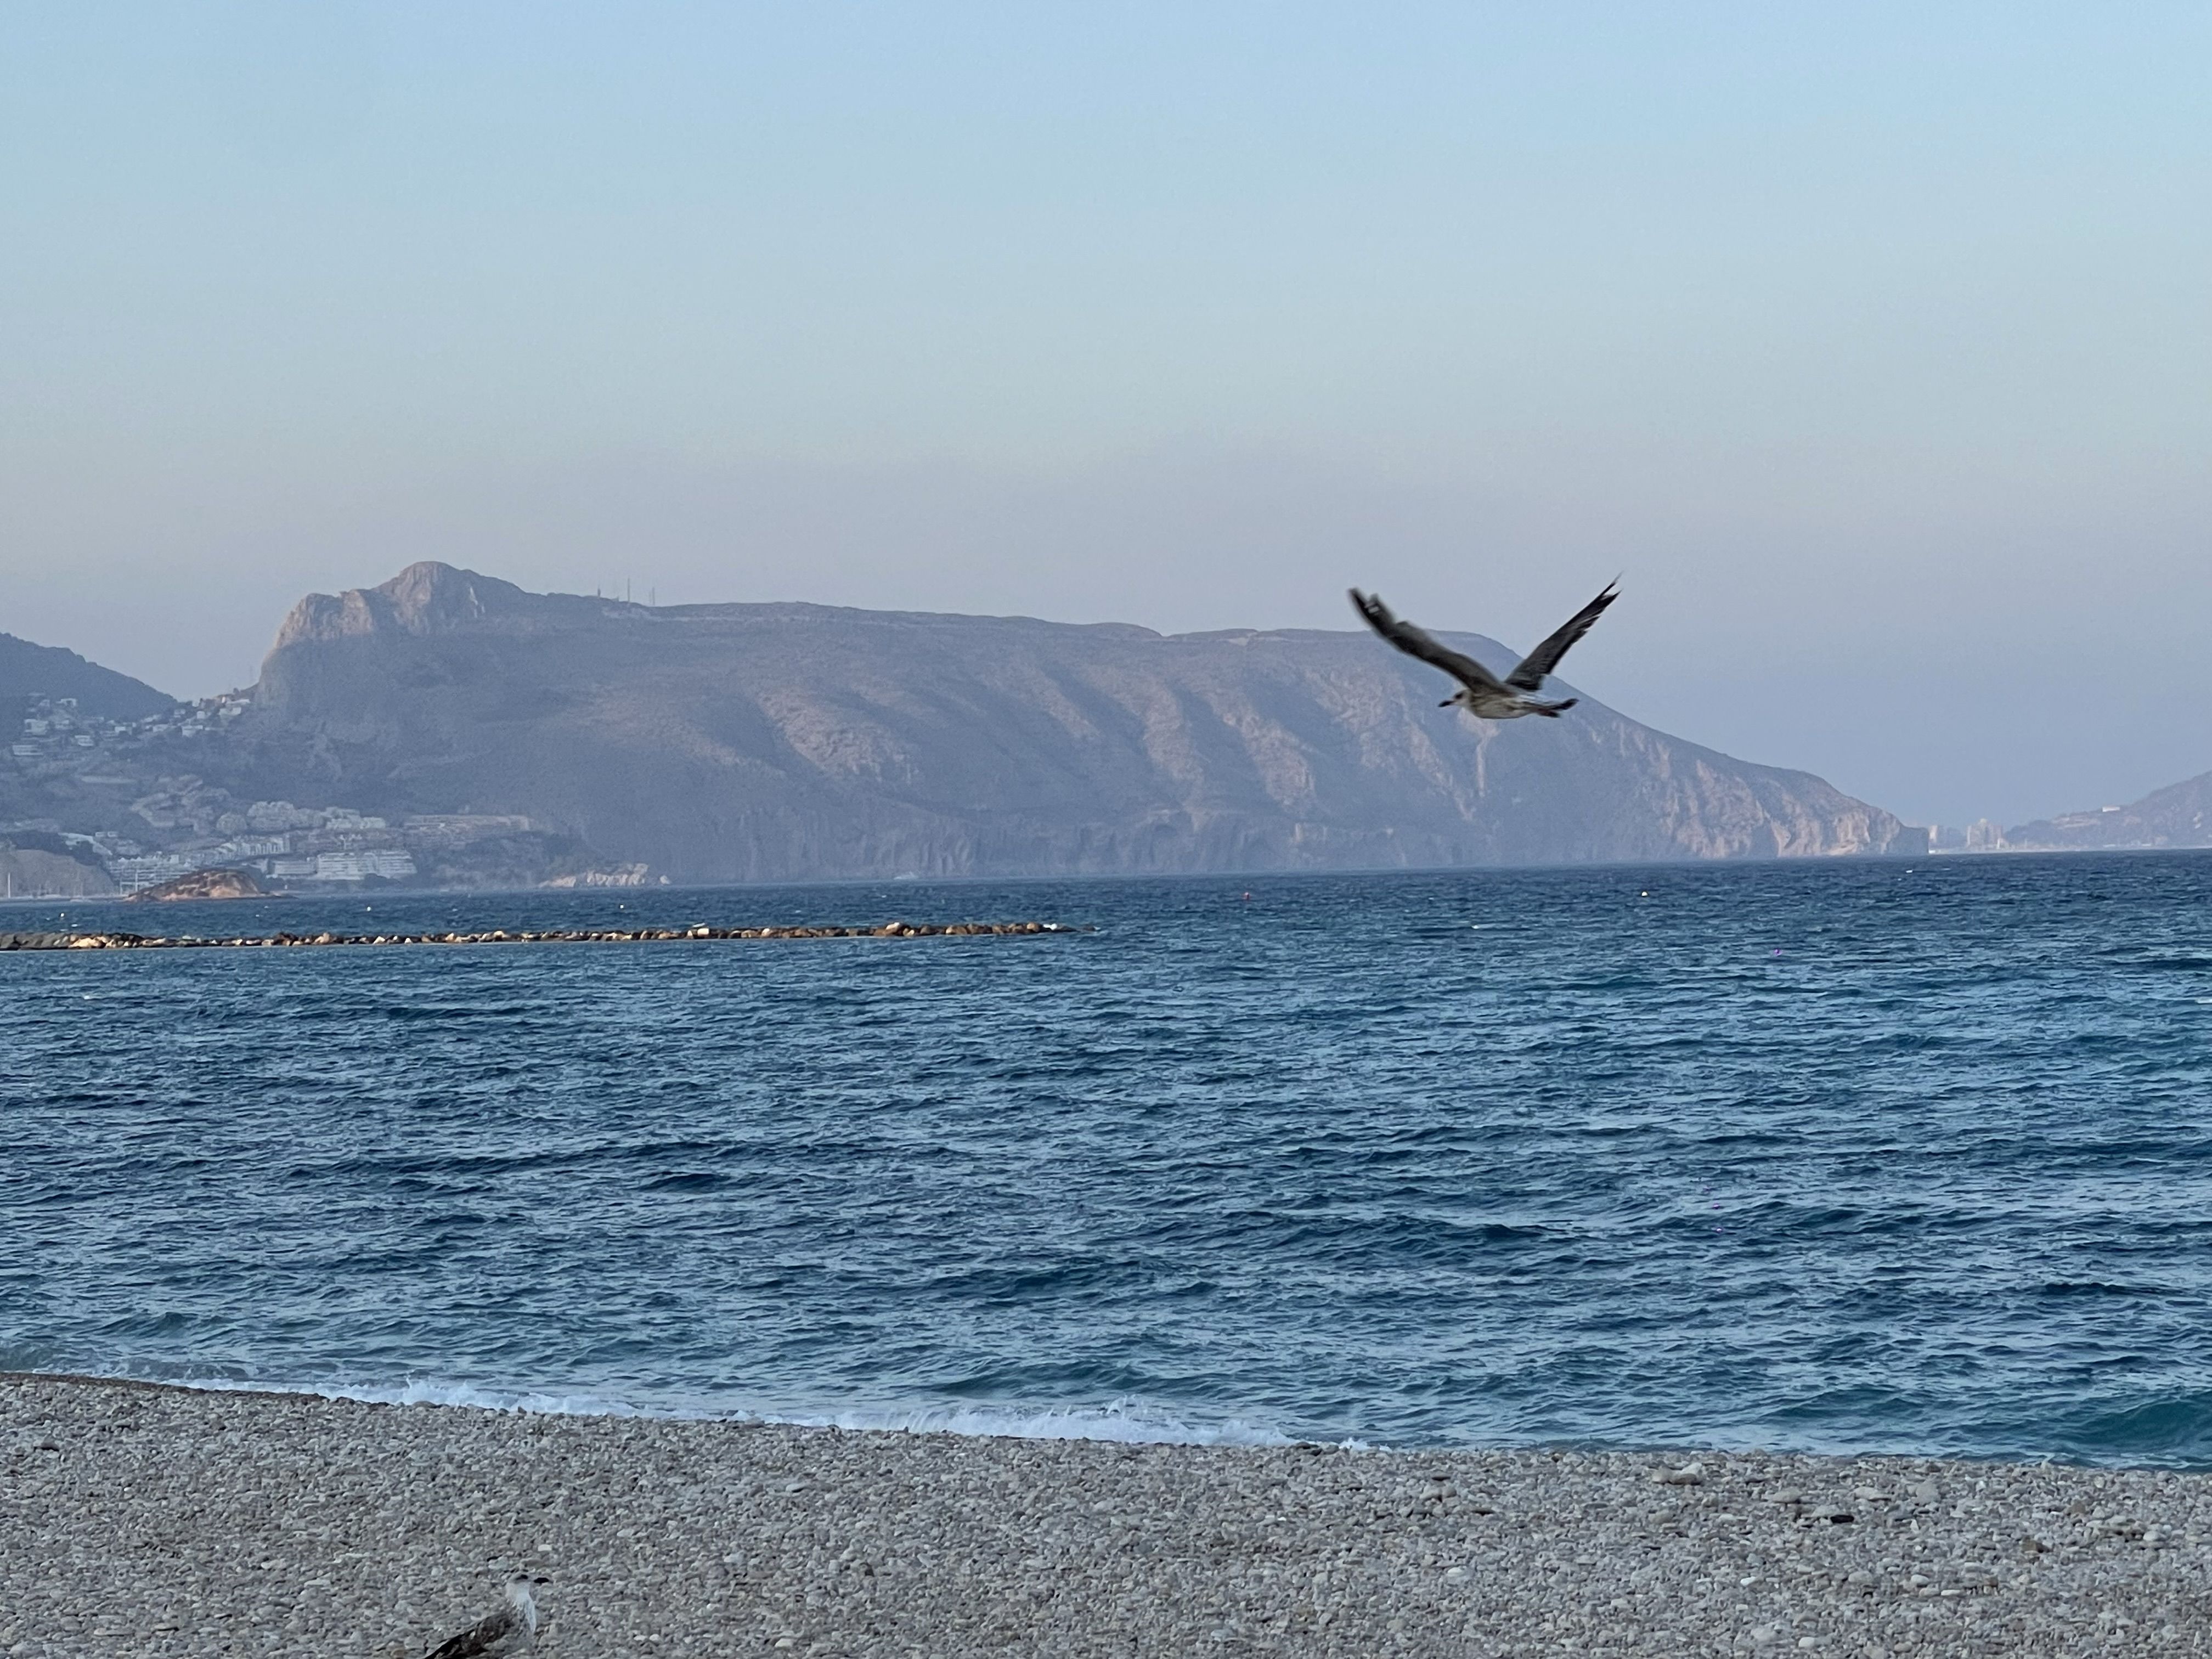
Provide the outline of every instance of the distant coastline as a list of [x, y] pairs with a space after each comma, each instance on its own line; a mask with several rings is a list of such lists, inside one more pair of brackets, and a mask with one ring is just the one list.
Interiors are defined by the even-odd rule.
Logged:
[[[50, 835], [99, 882], [130, 891], [224, 866], [297, 892], [684, 885], [750, 881], [1518, 866], [1917, 854], [1927, 835], [1808, 773], [1745, 762], [1640, 725], [1587, 696], [1547, 734], [1437, 711], [1423, 668], [1362, 631], [1240, 630], [1168, 637], [1139, 627], [767, 604], [658, 607], [576, 595], [533, 593], [476, 572], [424, 562], [375, 587], [306, 598], [293, 610], [252, 688], [147, 712], [62, 696], [30, 697], [0, 773], [0, 834]], [[1510, 655], [1494, 640], [1455, 636], [1479, 657]]]

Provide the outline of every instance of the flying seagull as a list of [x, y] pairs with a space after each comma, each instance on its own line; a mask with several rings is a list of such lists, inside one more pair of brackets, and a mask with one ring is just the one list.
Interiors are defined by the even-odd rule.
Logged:
[[1444, 646], [1421, 628], [1399, 618], [1376, 597], [1350, 590], [1355, 607], [1372, 629], [1396, 648], [1444, 671], [1462, 683], [1462, 689], [1438, 706], [1460, 706], [1479, 719], [1505, 720], [1535, 714], [1555, 718], [1579, 701], [1544, 702], [1532, 695], [1617, 596], [1615, 585], [1610, 583], [1595, 598], [1524, 657], [1502, 680], [1468, 656]]
[[539, 1618], [533, 1595], [533, 1584], [544, 1584], [548, 1580], [519, 1576], [510, 1581], [505, 1589], [508, 1604], [431, 1650], [426, 1659], [483, 1659], [520, 1653], [533, 1646]]

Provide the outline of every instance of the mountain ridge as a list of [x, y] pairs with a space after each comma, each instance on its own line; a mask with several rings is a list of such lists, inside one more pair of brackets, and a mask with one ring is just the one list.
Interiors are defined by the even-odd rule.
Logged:
[[140, 680], [96, 663], [66, 647], [43, 645], [0, 632], [0, 702], [17, 702], [32, 698], [73, 699], [84, 714], [105, 719], [136, 720], [155, 715], [175, 707], [177, 700]]
[[[1376, 866], [1807, 855], [1918, 850], [1925, 837], [1808, 773], [1746, 763], [1641, 726], [1590, 698], [1565, 721], [1474, 725], [1436, 710], [1437, 677], [1360, 631], [1231, 629], [1167, 635], [1138, 626], [781, 604], [671, 606], [528, 591], [482, 574], [426, 561], [373, 588], [303, 598], [283, 623], [244, 716], [227, 735], [234, 786], [273, 793], [302, 777], [368, 810], [520, 813], [680, 880]], [[1516, 654], [1480, 635], [1452, 635], [1463, 649], [1503, 667]]]
[[2011, 828], [2002, 832], [2002, 847], [2008, 850], [2123, 850], [2212, 847], [2212, 771], [2161, 787], [2125, 805], [2064, 814]]
[[[250, 867], [290, 891], [346, 890], [368, 882], [454, 888], [872, 878], [1437, 867], [1921, 853], [1928, 835], [1804, 772], [1747, 763], [1644, 726], [1587, 696], [1564, 720], [1479, 723], [1437, 708], [1442, 678], [1362, 630], [1226, 629], [1169, 635], [1140, 626], [771, 603], [659, 607], [584, 595], [543, 594], [448, 564], [417, 562], [378, 586], [302, 597], [284, 618], [255, 686], [124, 723], [58, 710], [0, 757], [0, 828], [57, 834], [129, 891], [213, 866]], [[1502, 671], [1517, 654], [1483, 635], [1446, 637]], [[25, 881], [55, 879], [49, 855], [23, 852]]]

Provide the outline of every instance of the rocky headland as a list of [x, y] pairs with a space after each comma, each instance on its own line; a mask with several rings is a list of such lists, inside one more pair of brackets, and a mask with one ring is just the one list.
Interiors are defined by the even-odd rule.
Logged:
[[[1385, 868], [1810, 857], [1924, 852], [1926, 834], [1806, 773], [1746, 763], [1648, 727], [1586, 696], [1565, 720], [1478, 724], [1437, 706], [1439, 677], [1360, 630], [1241, 630], [1169, 636], [1130, 625], [849, 610], [798, 604], [659, 606], [525, 590], [451, 565], [420, 563], [379, 586], [304, 599], [285, 622], [253, 687], [129, 727], [64, 733], [58, 708], [13, 775], [0, 767], [0, 819], [100, 832], [118, 885], [148, 885], [212, 863], [248, 868], [295, 891], [374, 882], [416, 886], [628, 885], [830, 878]], [[1462, 649], [1501, 667], [1518, 654], [1480, 635], [1450, 635]]]
[[[1369, 867], [1808, 856], [1919, 851], [1925, 837], [1808, 774], [1749, 764], [1654, 731], [1588, 699], [1565, 720], [1477, 725], [1436, 707], [1435, 676], [1358, 631], [1244, 631], [1166, 636], [1134, 626], [758, 605], [661, 607], [535, 592], [446, 565], [417, 564], [378, 588], [304, 599], [284, 625], [246, 711], [225, 737], [233, 793], [315, 787], [374, 813], [514, 813], [556, 828], [611, 863], [643, 866], [679, 882], [830, 878]], [[1455, 636], [1477, 656], [1502, 664], [1516, 654], [1480, 636]]]
[[261, 898], [282, 896], [264, 884], [251, 870], [218, 866], [197, 871], [130, 894], [132, 902], [171, 902]]

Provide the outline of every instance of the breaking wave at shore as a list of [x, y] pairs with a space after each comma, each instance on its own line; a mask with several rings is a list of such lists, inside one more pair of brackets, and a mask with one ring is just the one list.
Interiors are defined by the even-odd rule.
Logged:
[[0, 1366], [0, 1375], [29, 1375], [90, 1384], [121, 1384], [207, 1392], [282, 1395], [374, 1404], [439, 1407], [553, 1416], [594, 1416], [766, 1424], [862, 1432], [938, 1433], [978, 1437], [1097, 1441], [1119, 1443], [1201, 1446], [1283, 1446], [1297, 1443], [1291, 1436], [1234, 1419], [1218, 1423], [1194, 1423], [1133, 1401], [1114, 1401], [1092, 1408], [1069, 1407], [1024, 1410], [1012, 1407], [896, 1407], [819, 1412], [640, 1403], [586, 1394], [558, 1394], [413, 1379], [398, 1383], [292, 1382], [203, 1376], [82, 1375]]

